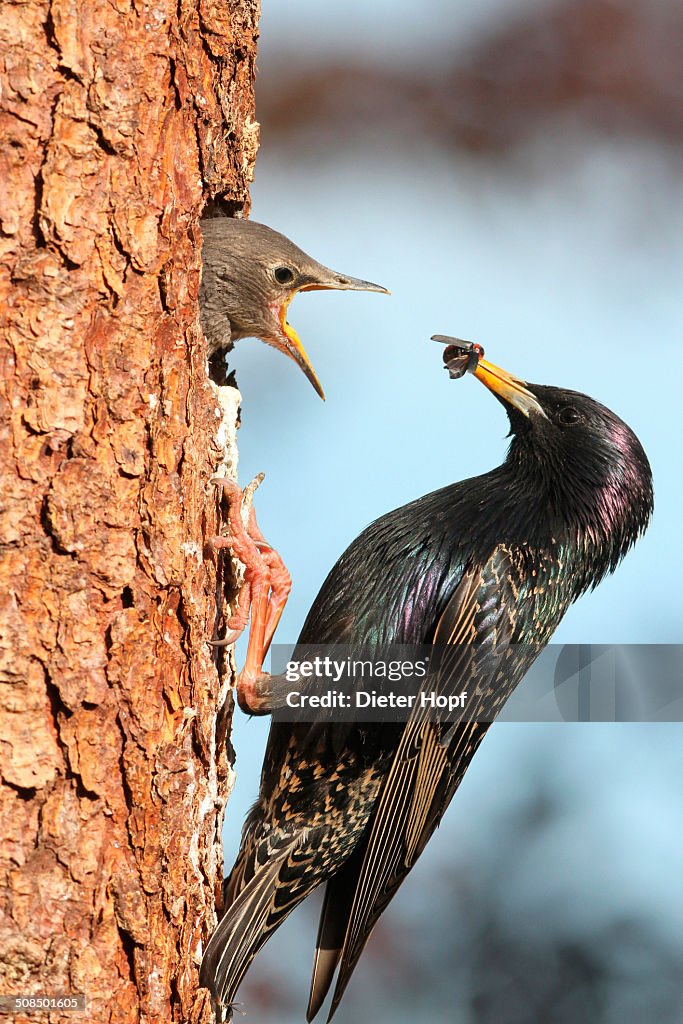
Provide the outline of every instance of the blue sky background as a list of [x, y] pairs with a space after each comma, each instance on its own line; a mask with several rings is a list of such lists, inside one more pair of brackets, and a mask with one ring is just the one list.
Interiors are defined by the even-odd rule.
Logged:
[[[434, 143], [382, 141], [381, 125], [372, 124], [367, 144], [273, 147], [265, 124], [254, 184], [252, 217], [284, 232], [317, 259], [343, 272], [383, 283], [393, 296], [317, 293], [296, 298], [289, 313], [328, 395], [323, 404], [295, 365], [256, 341], [239, 342], [231, 359], [243, 396], [240, 477], [243, 484], [262, 469], [267, 477], [257, 496], [258, 521], [289, 567], [295, 584], [277, 639], [292, 643], [328, 570], [347, 545], [373, 518], [436, 487], [487, 470], [504, 458], [507, 427], [504, 411], [473, 378], [451, 382], [441, 367], [442, 347], [428, 341], [433, 332], [479, 340], [491, 360], [531, 381], [583, 390], [612, 408], [634, 428], [649, 455], [655, 478], [656, 514], [649, 533], [612, 577], [570, 609], [555, 638], [562, 643], [677, 643], [683, 641], [681, 607], [681, 302], [683, 254], [683, 184], [670, 154], [654, 141], [592, 132], [566, 122], [547, 128], [504, 161], [476, 162]], [[418, 999], [422, 1018], [470, 1022], [459, 985], [436, 981], [427, 968], [435, 921], [442, 910], [438, 879], [460, 870], [465, 878], [486, 878], [487, 897], [512, 928], [578, 940], [626, 917], [647, 922], [682, 954], [683, 884], [680, 870], [682, 727], [677, 725], [505, 725], [493, 726], [434, 840], [387, 914], [372, 942], [409, 943], [415, 975], [408, 994], [369, 948], [338, 1014], [339, 1024], [366, 1013], [379, 1020], [414, 1019]], [[465, 45], [502, 9], [499, 0], [455, 5], [431, 0], [416, 38], [412, 4], [383, 2], [322, 5], [298, 1], [264, 6], [259, 64], [264, 73], [287, 54], [304, 63], [321, 53], [337, 60], [360, 52], [382, 61], [420, 60], [442, 35], [442, 18], [459, 25], [458, 45]], [[316, 923], [305, 909], [281, 930], [250, 972], [243, 999], [261, 1021], [303, 1020]], [[236, 714], [237, 783], [226, 819], [226, 868], [238, 846], [238, 824], [255, 796], [268, 724]], [[511, 829], [540, 788], [557, 806], [552, 820], [514, 849], [514, 863], [501, 850]], [[458, 949], [458, 907], [438, 927], [453, 928], [453, 950]], [[641, 976], [627, 964], [621, 991]], [[617, 1001], [601, 1020], [623, 1020]], [[291, 1007], [281, 993], [292, 983]]]

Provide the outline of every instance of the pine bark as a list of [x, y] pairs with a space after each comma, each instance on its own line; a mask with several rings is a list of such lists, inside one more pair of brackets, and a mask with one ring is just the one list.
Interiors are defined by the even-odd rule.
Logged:
[[204, 993], [197, 991], [199, 949], [215, 921], [214, 900], [222, 874], [221, 825], [231, 774], [226, 738], [231, 710], [229, 667], [215, 660], [207, 641], [217, 624], [220, 584], [206, 541], [217, 529], [217, 498], [210, 480], [223, 460], [226, 424], [220, 422], [215, 390], [208, 380], [197, 303], [201, 250], [198, 219], [206, 200], [245, 210], [258, 140], [253, 89], [259, 0], [32, 0], [5, 4], [0, 22], [0, 308], [2, 315], [0, 407], [0, 994], [86, 994], [87, 1013], [15, 1014], [14, 1020], [121, 1022], [213, 1021]]

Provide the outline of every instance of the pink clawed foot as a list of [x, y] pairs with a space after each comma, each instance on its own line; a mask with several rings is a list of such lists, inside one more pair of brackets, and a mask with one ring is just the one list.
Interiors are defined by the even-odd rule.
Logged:
[[212, 539], [211, 546], [215, 549], [227, 547], [233, 556], [245, 565], [244, 582], [238, 595], [235, 609], [227, 623], [229, 631], [225, 638], [211, 642], [217, 646], [226, 646], [235, 642], [246, 626], [251, 614], [251, 625], [245, 664], [237, 679], [237, 701], [244, 712], [251, 714], [267, 714], [272, 710], [269, 675], [263, 672], [262, 666], [291, 589], [291, 578], [279, 555], [263, 536], [257, 523], [254, 508], [250, 508], [247, 526], [243, 524], [242, 513], [243, 500], [251, 495], [262, 479], [261, 475], [244, 492], [232, 481], [221, 479], [216, 481], [222, 487], [229, 504], [226, 535]]

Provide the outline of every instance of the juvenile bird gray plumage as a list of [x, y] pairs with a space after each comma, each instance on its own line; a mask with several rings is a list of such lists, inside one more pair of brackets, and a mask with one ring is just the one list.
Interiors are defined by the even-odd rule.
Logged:
[[202, 325], [209, 347], [209, 358], [220, 350], [229, 351], [237, 340], [248, 337], [258, 338], [285, 353], [297, 363], [320, 396], [324, 398], [324, 393], [298, 335], [287, 321], [288, 305], [298, 292], [314, 290], [353, 290], [389, 293], [381, 286], [339, 273], [317, 262], [283, 235], [264, 225], [251, 221], [219, 217], [202, 221], [203, 247], [203, 268], [199, 299]]

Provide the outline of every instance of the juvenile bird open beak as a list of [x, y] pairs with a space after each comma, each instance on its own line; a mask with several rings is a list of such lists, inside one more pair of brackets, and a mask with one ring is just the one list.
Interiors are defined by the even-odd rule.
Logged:
[[526, 382], [484, 359], [480, 359], [472, 372], [490, 391], [528, 417], [532, 412], [545, 418], [546, 414], [537, 399], [527, 387]]
[[296, 331], [287, 321], [287, 314], [289, 305], [294, 296], [300, 292], [316, 290], [355, 290], [391, 294], [383, 287], [370, 282], [340, 274], [318, 264], [310, 273], [308, 280], [292, 292], [276, 311], [282, 332], [282, 344], [275, 341], [270, 342], [293, 359], [302, 370], [321, 398], [325, 399], [324, 392], [305, 350]]
[[287, 321], [287, 315], [288, 307], [295, 293], [282, 303], [277, 313], [282, 333], [282, 339], [281, 344], [276, 341], [270, 342], [295, 361], [302, 370], [320, 397], [325, 401], [325, 395], [322, 387], [296, 331]]

